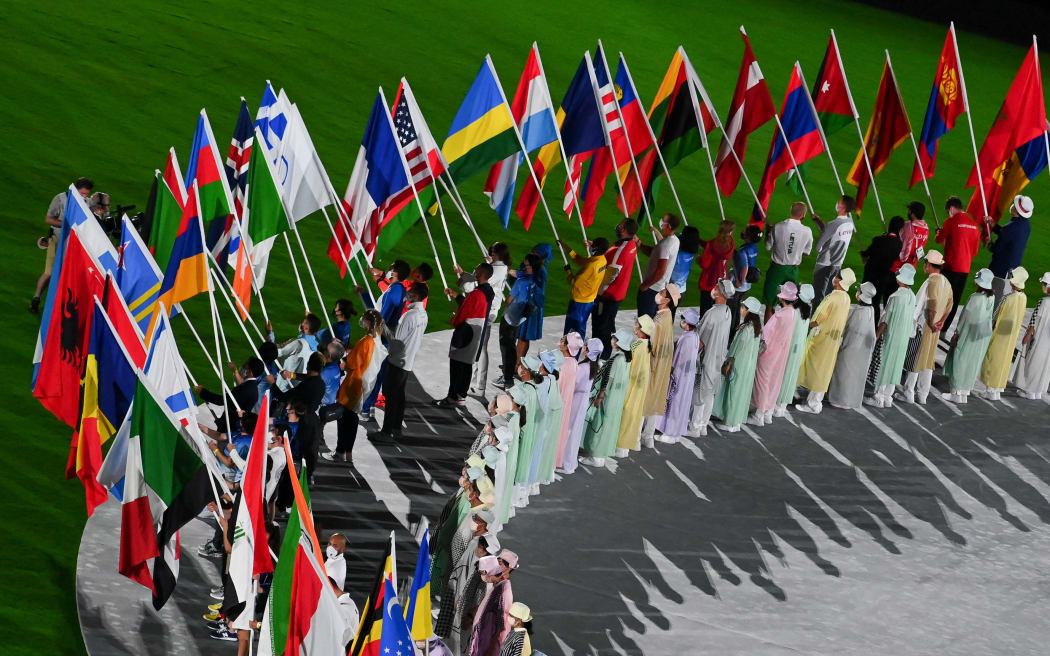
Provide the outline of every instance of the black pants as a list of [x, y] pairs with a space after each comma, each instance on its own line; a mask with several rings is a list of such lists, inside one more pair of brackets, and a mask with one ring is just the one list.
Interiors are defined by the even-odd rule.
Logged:
[[383, 431], [397, 436], [401, 433], [405, 413], [406, 395], [406, 389], [409, 373], [410, 372], [388, 363], [386, 374], [383, 385], [383, 392], [386, 398], [386, 405], [384, 418]]
[[356, 439], [359, 422], [359, 418], [357, 413], [349, 409], [345, 409], [341, 416], [336, 419], [337, 431], [337, 444], [335, 449], [337, 453], [352, 453]]
[[518, 331], [518, 327], [510, 325], [507, 321], [501, 320], [499, 324], [499, 347], [501, 355], [502, 365], [502, 373], [505, 387], [509, 389], [514, 383], [517, 360], [516, 344]]
[[969, 276], [969, 272], [959, 272], [951, 271], [946, 267], [942, 269], [942, 274], [946, 277], [950, 284], [953, 295], [952, 307], [943, 325], [942, 333], [951, 325], [961, 301], [966, 283]]
[[653, 318], [658, 310], [656, 302], [656, 297], [659, 292], [651, 289], [639, 290], [637, 294], [637, 316], [647, 315]]
[[465, 399], [469, 390], [470, 381], [472, 374], [472, 363], [450, 359], [449, 387], [448, 391], [447, 398], [452, 399]]
[[611, 354], [611, 337], [615, 330], [615, 322], [619, 307], [622, 301], [607, 300], [598, 298], [592, 310], [592, 337], [602, 340], [603, 348], [602, 359], [608, 359]]
[[899, 287], [896, 281], [895, 273], [888, 272], [871, 281], [876, 287], [877, 293], [873, 300], [874, 316], [875, 325], [877, 330], [880, 321], [881, 313], [888, 301], [889, 296], [893, 294]]

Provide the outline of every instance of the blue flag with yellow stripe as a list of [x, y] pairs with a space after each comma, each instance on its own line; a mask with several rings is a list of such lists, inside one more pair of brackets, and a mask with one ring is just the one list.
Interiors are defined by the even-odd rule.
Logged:
[[120, 250], [120, 259], [116, 274], [117, 286], [128, 305], [128, 309], [143, 333], [147, 332], [152, 314], [156, 308], [163, 280], [163, 274], [138, 232], [125, 216], [123, 223]]

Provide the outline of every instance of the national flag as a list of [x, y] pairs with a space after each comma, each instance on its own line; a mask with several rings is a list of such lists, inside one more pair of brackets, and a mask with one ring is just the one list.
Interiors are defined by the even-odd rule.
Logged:
[[[263, 656], [280, 656], [285, 653], [291, 609], [291, 597], [293, 577], [295, 572], [295, 563], [293, 558], [280, 558], [276, 563], [263, 617], [258, 648], [258, 653]], [[303, 533], [303, 523], [300, 518], [299, 504], [293, 502], [284, 534], [280, 554], [291, 554], [297, 552]], [[303, 505], [309, 512], [310, 504], [310, 496], [308, 486], [308, 469], [302, 466], [299, 477], [299, 485], [304, 501]]]
[[129, 416], [126, 416], [121, 422], [97, 475], [96, 480], [120, 503], [124, 503], [125, 480], [130, 432]]
[[[434, 176], [441, 175], [446, 167], [442, 154], [430, 132], [406, 79], [402, 78], [393, 104], [392, 115], [393, 126], [403, 155], [409, 169], [416, 192], [420, 193], [435, 182]], [[389, 207], [380, 226], [376, 249], [376, 257], [384, 257], [400, 240], [419, 218], [419, 213], [410, 210], [402, 215], [401, 210], [414, 201], [413, 186], [409, 185], [394, 196], [388, 203]]]
[[364, 604], [360, 622], [349, 656], [387, 656], [380, 651], [380, 642], [385, 622], [383, 621], [385, 605], [388, 600], [385, 593], [387, 581], [393, 583], [394, 577], [393, 573], [395, 561], [393, 533], [391, 533], [390, 547], [378, 565], [372, 588]]
[[155, 592], [150, 562], [160, 555], [155, 528], [155, 518], [159, 518], [164, 508], [146, 484], [143, 472], [141, 437], [131, 431], [131, 421], [126, 421], [128, 437], [126, 451], [126, 467], [123, 478], [120, 537], [119, 542], [118, 572]]
[[127, 300], [127, 306], [143, 335], [148, 329], [151, 318], [156, 309], [164, 277], [159, 267], [132, 223], [124, 216], [122, 227], [119, 264], [116, 275], [116, 282], [122, 297]]
[[[1001, 107], [981, 147], [978, 157], [980, 177], [976, 165], [970, 174], [966, 186], [982, 185], [988, 204], [988, 210], [996, 220], [1000, 218], [1004, 205], [992, 199], [1000, 197], [1005, 172], [1019, 149], [1042, 136], [1046, 130], [1046, 113], [1036, 48], [1033, 44], [1013, 81]], [[981, 190], [977, 189], [969, 205], [974, 216], [980, 216], [984, 214], [980, 199]]]
[[147, 204], [144, 224], [147, 228], [149, 249], [161, 271], [166, 269], [176, 238], [181, 232], [183, 211], [187, 198], [187, 191], [174, 148], [170, 148], [164, 171], [155, 171], [154, 181]]
[[814, 106], [826, 136], [831, 135], [852, 122], [856, 115], [850, 91], [845, 78], [841, 57], [834, 32], [832, 32], [819, 72], [815, 78], [811, 93]]
[[[583, 222], [586, 227], [592, 224], [598, 201], [603, 194], [609, 174], [616, 170], [628, 170], [634, 158], [653, 145], [646, 119], [628, 76], [625, 63], [621, 55], [615, 80], [611, 83], [608, 78], [608, 69], [603, 48], [600, 42], [594, 60], [595, 75], [612, 151], [608, 148], [597, 150], [593, 156], [581, 197]], [[571, 203], [571, 197], [566, 199]]]
[[[761, 204], [761, 213], [756, 209], [752, 214], [751, 222], [759, 225], [763, 224], [772, 194], [779, 176], [824, 152], [824, 148], [818, 125], [811, 108], [807, 90], [804, 86], [800, 64], [796, 61], [781, 107], [780, 122], [783, 129], [783, 135], [779, 129], [774, 131], [766, 166], [757, 193], [758, 199]], [[790, 147], [790, 152], [785, 144], [785, 137]]]
[[957, 117], [967, 111], [966, 101], [962, 86], [962, 75], [953, 25], [949, 29], [940, 57], [925, 116], [920, 139], [917, 145], [919, 158], [915, 164], [909, 186], [913, 186], [918, 182], [933, 177], [936, 161], [937, 147], [940, 138], [954, 127]]
[[[695, 98], [698, 78], [692, 68], [683, 48], [678, 47], [647, 114], [666, 167], [673, 168], [684, 158], [707, 144], [707, 136], [717, 125], [714, 110], [703, 88], [699, 85], [700, 99]], [[620, 209], [628, 214], [635, 214], [640, 209], [643, 190], [639, 188], [639, 177], [645, 187], [644, 193], [655, 198], [660, 173], [654, 174], [657, 154], [654, 148], [645, 153], [638, 161], [638, 177], [631, 170], [621, 171], [621, 180], [627, 204], [625, 209], [622, 198], [617, 202]]]
[[133, 365], [140, 369], [144, 367], [147, 359], [147, 352], [144, 339], [144, 334], [130, 311], [113, 274], [107, 274], [100, 299], [109, 323]]
[[56, 300], [61, 303], [64, 299], [59, 297], [59, 287], [65, 254], [66, 245], [71, 231], [76, 230], [83, 249], [100, 265], [103, 272], [116, 272], [119, 256], [109, 238], [100, 226], [94, 215], [89, 209], [85, 200], [71, 184], [67, 192], [66, 201], [56, 255], [53, 265], [53, 271], [41, 313], [41, 322], [33, 359], [34, 368], [32, 382], [34, 389], [38, 378], [39, 369], [55, 308]]
[[[265, 503], [265, 486], [267, 451], [269, 436], [268, 420], [263, 419], [256, 423], [233, 516], [229, 519], [232, 527], [231, 548], [228, 563], [228, 572], [231, 584], [226, 587], [226, 598], [224, 604], [224, 614], [236, 623], [237, 628], [247, 628], [249, 620], [254, 620], [257, 578], [259, 574], [273, 572], [273, 566], [266, 535]], [[262, 399], [259, 412], [259, 417], [268, 418], [269, 398], [268, 392]], [[244, 621], [240, 620], [242, 614], [248, 618]]]
[[864, 159], [865, 150], [870, 162], [872, 174], [877, 175], [886, 165], [892, 152], [908, 138], [911, 131], [907, 115], [903, 106], [894, 75], [887, 58], [883, 71], [872, 117], [866, 132], [862, 151], [859, 152], [847, 176], [847, 182], [857, 187], [857, 212], [861, 210], [871, 181]]
[[332, 204], [331, 184], [297, 106], [291, 103], [288, 113], [289, 121], [278, 149], [274, 168], [275, 178], [286, 206], [290, 222], [295, 223], [315, 212]]
[[[183, 215], [185, 228], [176, 239], [168, 266], [165, 272], [157, 302], [165, 307], [169, 308], [200, 293], [209, 291], [210, 285], [200, 206], [197, 201], [199, 189], [195, 182], [190, 188], [189, 196]], [[151, 325], [156, 322], [157, 313], [154, 313]], [[147, 336], [152, 331], [147, 330]]]
[[49, 326], [43, 345], [39, 371], [33, 393], [43, 406], [68, 425], [76, 427], [79, 415], [79, 390], [91, 335], [91, 322], [94, 314], [92, 297], [102, 293], [103, 280], [99, 265], [83, 246], [78, 231], [72, 230], [67, 238], [64, 258], [56, 287], [57, 300], [47, 318]]
[[262, 141], [255, 142], [265, 145], [267, 153], [271, 156], [271, 163], [275, 163], [281, 143], [290, 120], [291, 104], [288, 100], [283, 89], [276, 93], [268, 80], [261, 98], [254, 125], [262, 134]]
[[164, 398], [146, 382], [142, 377], [135, 392], [135, 402], [131, 420], [132, 435], [140, 438], [144, 481], [166, 506], [170, 506], [176, 497], [202, 466], [202, 460], [191, 445], [187, 427], [182, 425], [169, 410]]
[[203, 108], [200, 113], [186, 170], [186, 185], [188, 190], [196, 184], [198, 189], [196, 194], [199, 207], [200, 219], [205, 227], [206, 243], [209, 250], [217, 260], [226, 253], [229, 229], [233, 219], [234, 205], [232, 196], [218, 144], [214, 137], [206, 112]]
[[[433, 635], [433, 622], [431, 605], [430, 576], [431, 565], [429, 547], [429, 529], [425, 529], [421, 540], [418, 557], [411, 587], [408, 594], [408, 601], [404, 617], [411, 632], [411, 639], [417, 641], [425, 641]], [[384, 627], [387, 619], [384, 618]]]
[[142, 368], [152, 387], [178, 422], [184, 426], [196, 426], [196, 408], [185, 369], [185, 364], [179, 352], [167, 314], [162, 307], [158, 313], [158, 319], [151, 338], [148, 355]]
[[[248, 170], [254, 138], [253, 120], [246, 102], [242, 96], [240, 110], [225, 162], [225, 172], [233, 200], [235, 218], [242, 218]], [[235, 251], [232, 247], [229, 252], [232, 256]]]
[[[568, 158], [569, 178], [566, 182], [566, 193], [570, 195], [573, 187], [579, 188], [579, 182], [583, 164], [593, 151], [606, 146], [606, 135], [603, 126], [604, 118], [597, 103], [594, 84], [592, 63], [589, 53], [585, 54], [555, 116], [561, 135], [561, 143]], [[533, 165], [535, 179], [540, 183], [538, 188], [531, 177], [527, 181], [515, 209], [528, 230], [539, 202], [545, 180], [554, 165], [561, 161], [561, 149], [557, 143], [551, 143], [541, 149]]]
[[[246, 176], [246, 188], [245, 207], [240, 228], [241, 240], [247, 239], [246, 249], [251, 258], [257, 288], [261, 289], [265, 282], [269, 254], [276, 237], [290, 228], [290, 224], [282, 197], [276, 181], [274, 165], [264, 147], [260, 146], [252, 149], [249, 166]], [[262, 144], [264, 140], [262, 131], [257, 125], [254, 139], [256, 144]]]
[[375, 254], [379, 233], [386, 220], [393, 199], [409, 185], [399, 150], [399, 143], [393, 130], [381, 90], [376, 98], [343, 200], [343, 205], [348, 222], [340, 221], [336, 227], [336, 234], [328, 246], [328, 255], [339, 268], [341, 276], [345, 276], [347, 262], [357, 241], [370, 263]]
[[[997, 221], [1003, 216], [1008, 214], [1008, 209], [1017, 195], [1038, 175], [1047, 167], [1047, 138], [1045, 133], [1024, 144], [1013, 152], [1008, 160], [993, 172], [993, 182], [989, 187], [990, 192], [987, 198], [990, 215]], [[967, 210], [973, 216], [979, 216], [983, 211], [979, 191], [975, 191]], [[1050, 123], [1046, 126], [1050, 130]]]
[[455, 181], [462, 181], [504, 159], [520, 148], [514, 122], [490, 58], [487, 54], [475, 79], [456, 113], [442, 148], [442, 154], [448, 165], [448, 173]]
[[93, 298], [90, 341], [85, 362], [80, 398], [81, 412], [67, 467], [67, 479], [75, 476], [81, 480], [85, 488], [88, 516], [92, 515], [95, 508], [107, 499], [106, 489], [95, 480], [102, 465], [102, 445], [115, 435], [130, 408], [137, 381], [135, 368], [109, 321], [99, 298]]
[[248, 245], [249, 241], [241, 236], [241, 221], [235, 221], [231, 231], [231, 253], [234, 259], [234, 273], [230, 283], [233, 294], [238, 300], [237, 309], [242, 321], [246, 320], [250, 308], [253, 276], [253, 267], [251, 255]]
[[748, 137], [755, 130], [773, 118], [775, 111], [773, 101], [745, 31], [741, 26], [741, 36], [744, 42], [745, 50], [734, 94], [725, 124], [726, 137], [724, 137], [715, 160], [715, 176], [718, 187], [724, 196], [731, 195], [739, 182], [742, 171], [736, 160], [744, 161]]
[[[520, 132], [526, 151], [530, 152], [558, 140], [558, 134], [552, 103], [540, 60], [537, 43], [533, 44], [511, 105], [511, 112]], [[518, 169], [524, 157], [522, 153], [515, 153], [493, 165], [485, 185], [485, 193], [489, 196], [490, 206], [499, 215], [505, 230], [508, 226], [512, 207]]]
[[383, 656], [415, 656], [416, 652], [413, 640], [413, 636], [407, 624], [393, 584], [390, 580], [386, 580], [384, 587], [384, 597], [382, 631], [377, 652]]

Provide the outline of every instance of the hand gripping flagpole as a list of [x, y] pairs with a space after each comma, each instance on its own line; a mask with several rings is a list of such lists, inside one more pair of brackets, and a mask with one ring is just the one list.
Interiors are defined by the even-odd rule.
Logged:
[[715, 167], [712, 157], [707, 132], [703, 123], [703, 114], [701, 108], [700, 99], [697, 95], [698, 90], [705, 106], [714, 123], [718, 124], [717, 114], [704, 88], [683, 47], [679, 46], [678, 50], [683, 60], [683, 64], [686, 68], [688, 89], [696, 118], [703, 149], [705, 151], [712, 177], [712, 181], [715, 189], [715, 194], [722, 220], [727, 220], [721, 193], [718, 187]]
[[876, 186], [874, 173], [871, 165], [864, 134], [859, 121], [859, 113], [854, 102], [838, 46], [834, 29], [830, 29], [831, 37], [834, 48], [839, 70], [842, 76], [846, 92], [850, 105], [861, 146], [861, 151], [868, 175], [868, 179], [875, 199], [881, 222], [885, 228], [886, 224], [883, 210]]
[[[420, 201], [414, 180], [400, 145], [400, 140], [390, 114], [383, 111], [392, 136], [397, 146], [398, 155], [407, 179], [408, 183], [412, 190], [414, 200], [421, 216], [431, 248], [435, 258], [435, 262], [444, 290], [449, 288], [436, 248], [429, 226], [425, 217], [426, 213]], [[380, 86], [378, 91], [384, 108], [388, 106], [382, 87]]]
[[[514, 132], [534, 184], [539, 192], [540, 199], [548, 218], [556, 241], [561, 241], [545, 198], [542, 193], [542, 188], [533, 169], [531, 161], [517, 125], [513, 119], [513, 115], [498, 76], [495, 69], [490, 55], [486, 54], [485, 61], [497, 85]], [[559, 250], [563, 260], [563, 264], [568, 264], [568, 260], [563, 248], [558, 244]]]
[[[560, 129], [549, 92], [549, 88], [538, 48], [538, 44], [534, 41], [532, 48], [535, 53], [540, 76], [543, 80], [543, 90], [545, 97], [547, 111], [554, 126], [557, 141], [563, 164], [565, 168], [572, 201], [580, 221], [581, 232], [585, 244], [589, 241], [584, 224], [582, 212], [579, 201], [578, 187], [572, 176], [567, 156], [562, 139]], [[537, 188], [537, 193], [542, 194], [542, 189]]]
[[[814, 102], [809, 92], [809, 87], [805, 79], [800, 63], [796, 59], [795, 67], [798, 72], [801, 83], [816, 126], [821, 139], [824, 150], [827, 155], [841, 195], [846, 195], [833, 158], [830, 149], [822, 124], [816, 111]], [[801, 172], [798, 170], [800, 185], [802, 185], [802, 179]]]
[[[959, 71], [960, 85], [963, 101], [964, 109], [967, 119], [973, 152], [975, 160], [975, 168], [979, 182], [978, 187], [985, 216], [989, 216], [989, 212], [987, 202], [980, 166], [978, 149], [977, 149], [970, 111], [964, 75], [954, 26], [954, 22], [950, 22], [949, 31], [951, 35], [956, 58], [956, 63]], [[1038, 66], [1038, 56], [1036, 50], [1036, 61]], [[1048, 149], [1048, 156], [1050, 156], [1050, 149]], [[1033, 35], [1033, 43], [1035, 42]]]
[[924, 188], [930, 205], [932, 214], [937, 228], [941, 227], [935, 211], [931, 193], [928, 185], [927, 176], [921, 161], [911, 125], [895, 75], [890, 58], [889, 50], [885, 50], [886, 62], [897, 96], [907, 124], [909, 136], [918, 167], [922, 176]]
[[[621, 50], [619, 53], [620, 61], [624, 67], [628, 80], [643, 116], [643, 121], [648, 131], [658, 158], [683, 221], [688, 226], [688, 221], [678, 195], [655, 134], [650, 123], [647, 112], [635, 85], [624, 55]], [[645, 191], [644, 187], [640, 187], [640, 189], [643, 199], [645, 195]], [[642, 184], [639, 176], [639, 184]]]
[[[613, 93], [613, 102], [623, 130], [633, 171], [641, 192], [640, 196], [643, 207], [651, 229], [655, 229], [649, 204], [645, 197], [644, 188], [621, 108], [619, 100], [616, 96], [614, 88]], [[618, 173], [618, 167], [611, 141], [611, 134], [608, 129], [608, 124], [606, 120], [602, 99], [598, 96], [599, 92], [596, 83], [596, 79], [592, 72], [592, 84], [598, 105], [599, 111], [602, 116], [602, 123], [613, 164], [614, 174], [625, 211], [627, 207], [627, 202]], [[614, 85], [607, 59], [601, 39], [598, 39], [598, 45], [601, 53], [606, 76], [612, 86]]]

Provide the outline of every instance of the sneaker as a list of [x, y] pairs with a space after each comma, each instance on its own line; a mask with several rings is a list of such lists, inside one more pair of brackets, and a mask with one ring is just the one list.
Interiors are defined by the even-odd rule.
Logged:
[[379, 443], [394, 443], [399, 436], [385, 430], [378, 430], [376, 431], [371, 431], [367, 432], [366, 437], [371, 441]]
[[794, 409], [800, 412], [814, 414], [819, 414], [823, 408], [818, 406], [817, 407], [811, 406], [808, 404], [795, 404]]
[[220, 602], [221, 603], [209, 604], [207, 608], [212, 611], [215, 612], [220, 612], [223, 606], [224, 605]]
[[223, 586], [220, 586], [222, 585], [211, 588], [210, 587], [209, 594], [211, 595], [218, 594], [222, 594], [224, 590]]
[[219, 630], [210, 633], [209, 636], [214, 639], [224, 641], [229, 641], [236, 642], [238, 639], [236, 632], [232, 632], [226, 627], [224, 627]]
[[374, 407], [381, 408], [385, 409], [385, 395], [379, 394], [374, 404]]
[[432, 405], [438, 407], [452, 407], [457, 405], [457, 400], [450, 398], [446, 397], [446, 398], [439, 399], [432, 402]]
[[372, 419], [370, 413], [360, 412], [362, 413], [358, 413], [359, 423], [366, 423]]
[[640, 440], [641, 446], [645, 448], [655, 448], [654, 436], [643, 436]]
[[226, 626], [224, 621], [220, 620], [213, 622], [207, 622], [206, 626], [209, 632], [213, 632], [218, 631], [222, 629]]
[[895, 392], [893, 398], [899, 401], [910, 404], [914, 404], [914, 396], [906, 393], [898, 391], [899, 392]]
[[765, 425], [765, 421], [762, 413], [755, 412], [747, 420], [747, 424], [755, 426], [761, 426]]
[[224, 552], [216, 548], [212, 542], [206, 542], [199, 547], [197, 551], [197, 556], [210, 558], [221, 557]]
[[205, 621], [212, 622], [219, 621], [222, 617], [222, 615], [216, 612], [210, 612], [202, 616]]
[[224, 599], [224, 590], [222, 587], [218, 587], [212, 589], [209, 594], [210, 597], [217, 600], [221, 600]]
[[615, 452], [615, 457], [619, 458], [623, 458], [628, 457], [629, 453], [629, 449], [617, 448]]
[[786, 407], [782, 407], [778, 404], [772, 412], [772, 417], [783, 418], [787, 416], [787, 412]]
[[41, 300], [39, 296], [35, 296], [31, 298], [31, 302], [28, 309], [30, 313], [36, 314], [39, 312], [40, 300]]
[[863, 404], [868, 406], [880, 408], [884, 407], [883, 402], [880, 397], [874, 397], [864, 397]]
[[715, 427], [720, 431], [732, 433], [739, 432], [741, 429], [740, 425], [735, 425], [731, 426], [719, 423]]
[[321, 458], [328, 461], [333, 462], [347, 462], [349, 459], [346, 453], [342, 453], [334, 451], [321, 454]]
[[677, 444], [680, 440], [679, 436], [657, 435], [654, 439], [662, 443], [671, 444]]

